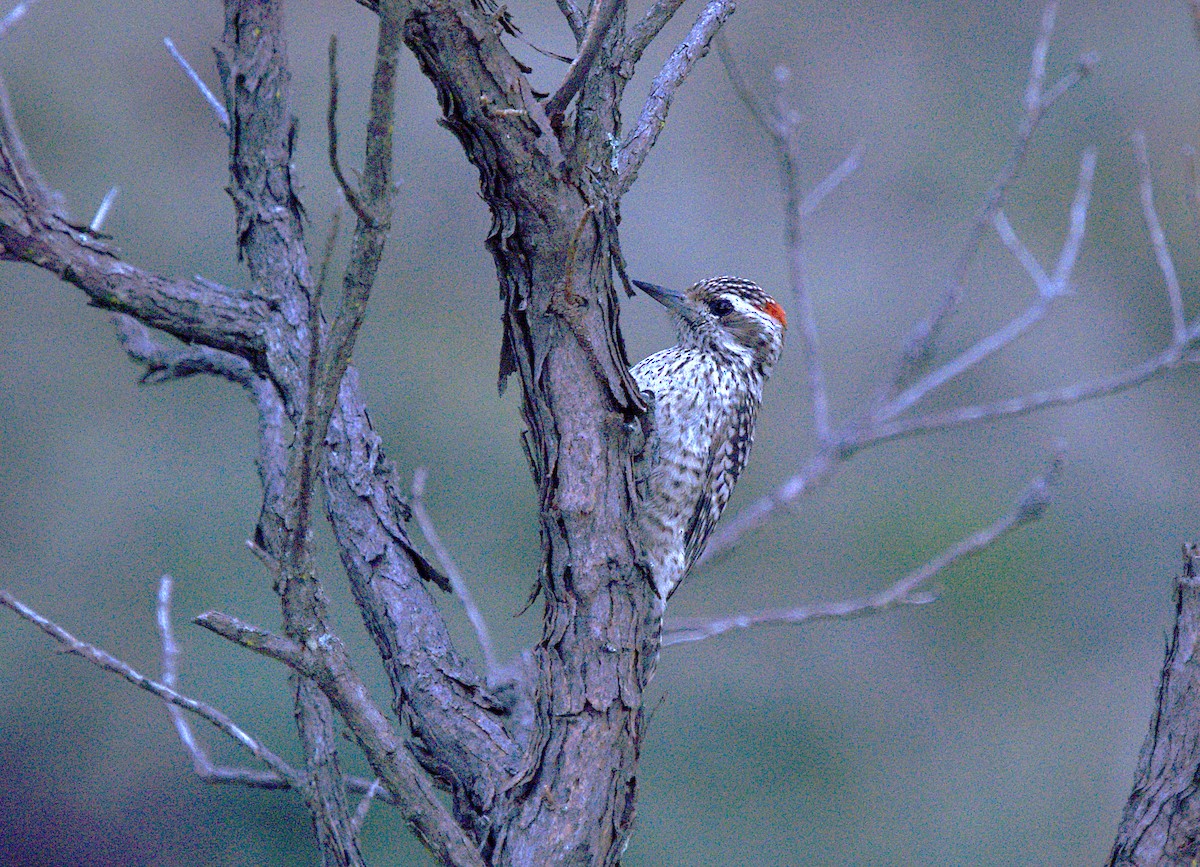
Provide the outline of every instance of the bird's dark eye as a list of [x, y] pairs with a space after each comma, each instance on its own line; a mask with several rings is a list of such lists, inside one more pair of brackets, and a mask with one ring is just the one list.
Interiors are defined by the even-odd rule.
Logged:
[[708, 307], [711, 313], [717, 317], [721, 317], [733, 311], [734, 307], [732, 303], [728, 299], [722, 298], [717, 298], [708, 302]]

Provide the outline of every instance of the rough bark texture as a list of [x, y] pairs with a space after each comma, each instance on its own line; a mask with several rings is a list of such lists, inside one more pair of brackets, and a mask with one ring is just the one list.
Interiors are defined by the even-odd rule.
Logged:
[[[338, 315], [325, 324], [305, 242], [303, 213], [290, 176], [295, 130], [281, 0], [226, 0], [226, 27], [216, 58], [229, 118], [229, 192], [235, 206], [237, 249], [252, 277], [244, 292], [200, 281], [167, 281], [121, 261], [92, 233], [70, 225], [25, 153], [2, 86], [0, 96], [0, 258], [33, 263], [80, 287], [94, 303], [181, 338], [190, 348], [171, 350], [145, 335], [125, 345], [159, 381], [200, 371], [225, 376], [250, 390], [258, 406], [263, 503], [254, 541], [273, 574], [282, 612], [282, 637], [215, 611], [197, 620], [220, 635], [290, 666], [296, 679], [296, 715], [306, 771], [278, 783], [298, 787], [311, 813], [323, 864], [360, 865], [356, 827], [339, 761], [339, 725], [348, 728], [395, 805], [441, 863], [460, 865], [614, 865], [632, 828], [644, 690], [658, 651], [661, 630], [636, 535], [631, 460], [644, 441], [639, 416], [644, 410], [620, 339], [613, 270], [623, 273], [616, 239], [620, 97], [649, 31], [632, 51], [625, 39], [625, 6], [616, 0], [594, 10], [580, 35], [581, 55], [547, 114], [499, 37], [510, 26], [501, 11], [463, 0], [366, 3], [381, 19], [361, 190], [345, 189], [358, 217]], [[518, 673], [488, 684], [455, 649], [426, 581], [433, 574], [408, 539], [398, 476], [370, 422], [349, 357], [381, 255], [390, 215], [391, 116], [396, 52], [402, 40], [414, 51], [479, 178], [494, 221], [486, 242], [494, 257], [504, 309], [501, 379], [518, 381], [528, 433], [525, 443], [540, 493], [539, 522], [545, 554], [538, 584], [545, 606], [542, 638]], [[394, 693], [390, 715], [374, 704], [328, 620], [326, 599], [310, 552], [312, 501], [317, 480], [355, 599], [385, 666]], [[663, 7], [650, 27], [655, 33], [670, 16]], [[435, 785], [451, 794], [449, 810], [436, 794]]]
[[1196, 654], [1200, 633], [1200, 545], [1190, 544], [1184, 548], [1184, 573], [1175, 583], [1175, 622], [1159, 684], [1157, 704], [1149, 732], [1140, 753], [1135, 783], [1126, 807], [1108, 864], [1112, 865], [1194, 865], [1200, 855], [1200, 660]]

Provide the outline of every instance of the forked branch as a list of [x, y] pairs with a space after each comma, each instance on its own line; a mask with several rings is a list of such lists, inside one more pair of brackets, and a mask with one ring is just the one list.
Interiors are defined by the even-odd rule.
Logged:
[[797, 624], [815, 620], [850, 618], [878, 613], [900, 605], [926, 604], [937, 598], [924, 589], [932, 578], [955, 563], [984, 550], [1012, 531], [1040, 517], [1050, 501], [1050, 490], [1059, 477], [1062, 466], [1062, 454], [1056, 452], [1045, 471], [1032, 480], [1010, 510], [991, 524], [963, 538], [924, 564], [877, 593], [867, 596], [827, 603], [817, 603], [737, 615], [716, 619], [681, 619], [669, 621], [664, 628], [663, 646], [708, 639], [734, 630], [773, 624]]
[[102, 669], [115, 674], [132, 684], [162, 699], [171, 705], [187, 711], [205, 720], [239, 744], [262, 762], [290, 787], [303, 791], [308, 787], [304, 779], [284, 761], [213, 706], [177, 692], [174, 688], [145, 676], [128, 664], [95, 646], [77, 638], [57, 624], [26, 605], [7, 591], [0, 591], [0, 604], [36, 626], [63, 646], [66, 651], [80, 657]]

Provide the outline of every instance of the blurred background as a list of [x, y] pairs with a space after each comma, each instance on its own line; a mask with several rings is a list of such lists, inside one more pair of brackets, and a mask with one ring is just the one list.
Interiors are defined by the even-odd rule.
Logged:
[[[1007, 510], [1059, 437], [1067, 442], [1067, 467], [1048, 516], [939, 576], [937, 603], [858, 620], [762, 629], [666, 650], [649, 700], [653, 713], [642, 755], [638, 828], [623, 865], [1077, 864], [1101, 862], [1115, 833], [1151, 710], [1182, 542], [1200, 537], [1196, 370], [1189, 367], [1098, 402], [882, 446], [866, 453], [723, 561], [696, 573], [672, 599], [672, 613], [699, 617], [877, 591]], [[74, 290], [29, 267], [0, 267], [0, 587], [149, 674], [160, 670], [153, 601], [160, 574], [174, 575], [183, 689], [218, 706], [284, 756], [294, 760], [290, 689], [282, 670], [187, 624], [211, 607], [272, 627], [279, 622], [269, 577], [244, 546], [258, 512], [254, 410], [237, 388], [206, 378], [142, 388], [107, 319]], [[929, 311], [983, 193], [1010, 150], [1041, 6], [1032, 2], [764, 2], [744, 3], [727, 28], [732, 51], [762, 97], [773, 100], [776, 66], [790, 69], [782, 94], [802, 115], [808, 181], [815, 184], [859, 141], [864, 163], [807, 225], [808, 268], [836, 421], [846, 421], [867, 398], [912, 322]], [[539, 563], [535, 496], [520, 448], [517, 395], [496, 396], [499, 308], [495, 276], [482, 242], [489, 224], [472, 169], [438, 119], [433, 90], [406, 56], [399, 108], [397, 221], [356, 358], [375, 423], [402, 472], [430, 468], [428, 504], [508, 656], [537, 638], [539, 614], [518, 615]], [[1101, 63], [1047, 118], [1007, 207], [1011, 221], [1048, 269], [1059, 251], [1081, 150], [1097, 146], [1100, 167], [1075, 289], [1030, 336], [937, 394], [931, 407], [1000, 398], [1121, 370], [1159, 351], [1170, 338], [1169, 310], [1140, 215], [1130, 133], [1145, 129], [1156, 174], [1158, 202], [1192, 317], [1199, 315], [1197, 242], [1185, 201], [1184, 149], [1199, 141], [1200, 51], [1184, 1], [1062, 3], [1049, 63], [1053, 80], [1094, 49]], [[222, 131], [161, 44], [168, 35], [215, 88], [211, 48], [223, 27], [219, 3], [46, 0], [0, 42], [0, 59], [31, 154], [83, 223], [112, 185], [121, 191], [105, 227], [128, 260], [168, 275], [246, 285], [234, 253]], [[43, 634], [0, 612], [0, 863], [39, 865], [301, 865], [315, 862], [307, 816], [293, 794], [215, 788], [198, 782], [159, 702], [56, 648]], [[623, 207], [622, 241], [634, 275], [671, 286], [726, 272], [756, 279], [788, 304], [779, 172], [772, 151], [711, 56], [681, 91], [667, 127]], [[325, 158], [326, 41], [341, 39], [343, 164], [360, 154], [375, 21], [351, 2], [292, 3], [289, 35], [300, 121], [297, 167], [314, 240], [323, 239], [336, 197]], [[801, 468], [815, 444], [795, 334], [762, 410], [757, 448], [729, 514]], [[1028, 279], [989, 235], [943, 348], [951, 354], [1000, 326], [1033, 299]], [[431, 864], [391, 810], [376, 807], [366, 825], [367, 858], [377, 865]], [[381, 702], [388, 696], [328, 545], [322, 562], [339, 620]], [[634, 360], [674, 341], [660, 308], [641, 296], [624, 303], [621, 319]], [[531, 42], [567, 54], [571, 40], [551, 0], [514, 0], [508, 7]], [[653, 74], [698, 12], [689, 4], [648, 55], [623, 112], [635, 119]], [[515, 44], [546, 90], [563, 67]], [[221, 736], [197, 728], [217, 760], [247, 763]], [[464, 618], [446, 602], [463, 649], [476, 652]]]

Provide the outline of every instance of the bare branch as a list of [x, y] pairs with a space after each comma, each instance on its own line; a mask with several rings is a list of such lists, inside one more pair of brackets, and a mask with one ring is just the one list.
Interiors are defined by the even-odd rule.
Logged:
[[1011, 154], [986, 193], [959, 254], [951, 268], [940, 299], [931, 314], [915, 326], [906, 341], [891, 378], [893, 389], [903, 388], [932, 362], [938, 335], [948, 318], [957, 309], [962, 297], [967, 273], [995, 213], [1002, 208], [1010, 186], [1020, 172], [1033, 136], [1045, 112], [1078, 81], [1090, 74], [1095, 62], [1091, 54], [1084, 57], [1072, 73], [1062, 79], [1047, 95], [1044, 91], [1047, 58], [1056, 15], [1056, 3], [1045, 6], [1038, 36], [1035, 42], [1023, 103], [1024, 113], [1019, 123]]
[[[1043, 318], [1052, 301], [1064, 293], [1082, 241], [1096, 160], [1094, 148], [1083, 153], [1077, 187], [1071, 210], [1067, 235], [1052, 278], [1047, 277], [1023, 246], [1019, 246], [1017, 257], [1027, 268], [1039, 291], [1037, 300], [1002, 328], [980, 340], [961, 354], [925, 376], [873, 412], [871, 418], [873, 424], [891, 420], [909, 409], [939, 387], [1008, 345]], [[1021, 244], [1005, 218], [996, 221], [997, 230], [1008, 247]]]
[[173, 57], [199, 91], [212, 110], [222, 128], [228, 131], [230, 126], [229, 116], [226, 108], [211, 91], [199, 75], [178, 50], [173, 41], [168, 37], [164, 37], [164, 44]]
[[410, 504], [416, 521], [440, 565], [445, 572], [455, 595], [461, 603], [474, 630], [485, 659], [486, 670], [490, 678], [497, 670], [497, 661], [486, 621], [476, 604], [465, 580], [447, 549], [442, 542], [434, 524], [424, 505], [425, 486], [428, 474], [426, 468], [418, 468], [414, 474]]
[[633, 131], [621, 145], [618, 154], [618, 167], [614, 195], [618, 197], [628, 190], [665, 124], [670, 105], [678, 88], [690, 74], [695, 65], [707, 52], [712, 39], [735, 9], [735, 0], [709, 0], [687, 36], [674, 50], [654, 80], [651, 90]]
[[118, 187], [112, 186], [103, 198], [93, 218], [88, 227], [89, 231], [93, 233], [98, 233], [107, 217], [110, 210], [117, 197], [119, 191]]
[[312, 651], [294, 641], [221, 612], [209, 611], [194, 618], [195, 623], [230, 641], [261, 655], [282, 662], [297, 673], [313, 679], [319, 666]]
[[123, 314], [113, 314], [112, 321], [116, 327], [120, 344], [130, 357], [148, 368], [139, 381], [149, 384], [157, 384], [198, 374], [207, 374], [221, 377], [244, 387], [250, 387], [258, 377], [251, 364], [242, 357], [209, 347], [197, 345], [171, 349], [154, 340], [148, 329], [133, 317]]
[[663, 646], [703, 640], [734, 630], [769, 624], [796, 624], [814, 620], [855, 617], [877, 613], [902, 604], [922, 604], [933, 601], [933, 595], [922, 592], [922, 587], [933, 577], [956, 562], [982, 551], [1013, 530], [1041, 516], [1050, 500], [1050, 489], [1061, 473], [1062, 453], [1055, 453], [1045, 471], [1030, 482], [1011, 510], [988, 526], [960, 540], [917, 569], [909, 573], [888, 587], [870, 596], [829, 603], [819, 603], [733, 616], [716, 620], [684, 619], [668, 623], [664, 629]]
[[560, 87], [544, 105], [548, 117], [564, 113], [571, 100], [582, 86], [597, 56], [617, 10], [621, 4], [621, 0], [594, 0], [588, 19], [586, 29], [576, 57], [571, 63]]
[[633, 26], [627, 38], [621, 59], [621, 65], [625, 67], [630, 75], [646, 49], [682, 6], [685, 0], [655, 0], [643, 18]]
[[995, 402], [952, 409], [879, 424], [862, 433], [849, 435], [842, 440], [843, 449], [852, 451], [901, 437], [927, 433], [1000, 418], [1013, 417], [1056, 406], [1070, 405], [1120, 392], [1141, 384], [1164, 372], [1186, 363], [1194, 363], [1198, 360], [1184, 351], [1200, 339], [1200, 322], [1195, 322], [1187, 329], [1182, 343], [1171, 345], [1158, 354], [1137, 365], [1109, 376]]
[[821, 181], [808, 192], [800, 202], [799, 210], [801, 218], [806, 218], [812, 215], [828, 195], [833, 192], [858, 169], [865, 151], [865, 142], [860, 142], [854, 146], [847, 156]]
[[814, 308], [805, 277], [806, 270], [803, 243], [803, 221], [813, 212], [823, 199], [857, 168], [864, 147], [860, 144], [825, 178], [806, 194], [802, 194], [801, 167], [803, 156], [797, 137], [798, 113], [789, 111], [784, 104], [782, 85], [790, 73], [784, 66], [777, 67], [776, 80], [780, 92], [775, 109], [764, 108], [737, 66], [723, 34], [718, 34], [716, 41], [718, 55], [738, 96], [775, 147], [786, 186], [785, 221], [785, 237], [793, 297], [796, 302], [803, 357], [813, 409], [814, 430], [820, 443], [828, 443], [831, 433], [829, 403], [820, 351], [819, 333]]
[[27, 152], [12, 110], [11, 102], [5, 81], [0, 77], [0, 158], [3, 162], [3, 175], [12, 182], [24, 212], [40, 219], [55, 217], [62, 218], [62, 210], [58, 199], [41, 178]]
[[[206, 751], [198, 742], [188, 721], [180, 707], [168, 702], [166, 706], [179, 737], [190, 756], [197, 776], [205, 782], [243, 785], [256, 788], [275, 789], [292, 788], [292, 780], [276, 772], [217, 766], [212, 763]], [[171, 625], [170, 605], [172, 584], [171, 576], [163, 574], [160, 584], [157, 609], [157, 619], [163, 650], [163, 685], [175, 690], [178, 682], [177, 668], [178, 652]]]
[[368, 225], [374, 225], [375, 217], [368, 213], [359, 199], [358, 195], [344, 175], [338, 157], [338, 133], [336, 119], [338, 105], [339, 85], [337, 62], [337, 35], [331, 35], [328, 45], [328, 65], [329, 93], [327, 114], [328, 154], [331, 170], [345, 199], [361, 222]]
[[39, 0], [24, 0], [12, 8], [0, 21], [0, 38], [2, 38], [15, 24], [19, 22]]
[[1177, 343], [1184, 339], [1186, 328], [1185, 315], [1180, 284], [1156, 208], [1151, 170], [1144, 133], [1139, 129], [1133, 133], [1132, 138], [1139, 174], [1139, 192], [1145, 222], [1158, 265], [1163, 275], [1170, 304], [1174, 339]]
[[377, 776], [371, 781], [358, 806], [352, 819], [352, 826], [356, 832], [360, 830], [367, 817], [370, 808], [375, 799], [385, 791], [382, 782]]
[[95, 646], [82, 641], [24, 604], [7, 591], [0, 591], [0, 605], [8, 608], [55, 639], [69, 652], [77, 655], [106, 671], [116, 674], [136, 686], [172, 704], [199, 716], [236, 741], [285, 780], [290, 787], [303, 791], [306, 787], [302, 778], [284, 761], [239, 727], [226, 715], [210, 705], [179, 693], [169, 686], [146, 677], [127, 664]]
[[556, 0], [557, 5], [567, 22], [578, 45], [582, 41], [587, 24], [584, 15], [573, 0]]
[[223, 613], [209, 611], [196, 618], [196, 623], [252, 651], [282, 662], [317, 685], [343, 719], [377, 775], [384, 783], [407, 820], [431, 851], [445, 862], [468, 867], [483, 867], [484, 863], [475, 845], [442, 802], [389, 721], [371, 700], [366, 686], [351, 667], [344, 645], [336, 636], [327, 632], [315, 637], [307, 647]]

